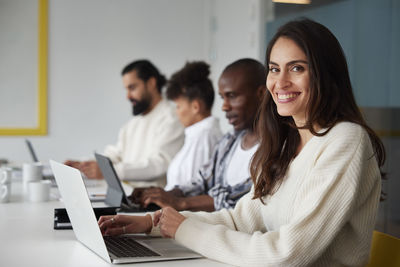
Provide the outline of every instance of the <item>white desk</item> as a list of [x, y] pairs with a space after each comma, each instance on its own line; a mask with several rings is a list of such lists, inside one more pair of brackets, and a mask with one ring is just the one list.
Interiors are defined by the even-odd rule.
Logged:
[[[0, 266], [5, 267], [15, 267], [24, 266], [36, 267], [91, 266], [117, 266], [109, 264], [77, 241], [72, 230], [53, 230], [53, 224], [54, 208], [60, 208], [64, 207], [63, 203], [52, 197], [52, 201], [39, 203], [31, 203], [27, 201], [22, 193], [22, 185], [20, 181], [15, 181], [12, 185], [12, 195], [9, 203], [0, 204]], [[124, 264], [119, 266], [200, 266], [227, 266], [227, 265], [207, 259], [197, 259], [195, 260], [187, 260], [133, 264]], [[57, 193], [57, 188], [52, 188], [52, 193]], [[89, 188], [89, 191], [95, 189]]]

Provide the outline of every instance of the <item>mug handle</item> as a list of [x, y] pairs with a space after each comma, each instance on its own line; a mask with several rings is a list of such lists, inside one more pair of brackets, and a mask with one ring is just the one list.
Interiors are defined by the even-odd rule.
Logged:
[[1, 195], [1, 197], [0, 198], [3, 199], [8, 195], [8, 187], [5, 185], [4, 184], [1, 188], [1, 192], [2, 190]]

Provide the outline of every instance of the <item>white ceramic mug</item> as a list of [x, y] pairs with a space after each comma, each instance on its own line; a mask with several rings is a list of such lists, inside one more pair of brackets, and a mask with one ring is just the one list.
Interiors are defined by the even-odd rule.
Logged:
[[11, 183], [7, 183], [9, 184], [0, 184], [0, 203], [4, 203], [9, 202], [11, 193]]
[[0, 184], [7, 184], [11, 183], [12, 175], [12, 170], [9, 168], [1, 168], [0, 171]]
[[23, 180], [24, 192], [27, 193], [28, 189], [28, 183], [32, 181], [38, 181], [42, 180], [43, 165], [40, 163], [24, 163], [23, 166]]
[[28, 182], [29, 201], [34, 202], [41, 202], [48, 201], [50, 197], [50, 192], [51, 182], [48, 180], [41, 180], [39, 181], [32, 181]]

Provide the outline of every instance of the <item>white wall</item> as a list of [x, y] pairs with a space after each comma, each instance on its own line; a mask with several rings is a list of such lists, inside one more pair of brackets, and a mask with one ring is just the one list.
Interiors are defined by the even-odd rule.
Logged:
[[[23, 126], [29, 128], [34, 128], [38, 124], [36, 115], [37, 105], [37, 95], [32, 85], [37, 84], [37, 69], [38, 62], [36, 54], [38, 50], [38, 39], [37, 32], [38, 22], [37, 5], [36, 1], [16, 0], [0, 0], [0, 103], [0, 126], [7, 128], [14, 128]], [[23, 79], [21, 79], [21, 66], [24, 66]], [[22, 109], [26, 110], [25, 113], [18, 112]]]
[[[264, 63], [265, 50], [266, 46], [265, 41], [265, 28], [266, 22], [271, 16], [269, 11], [273, 10], [271, 1], [255, 0], [212, 0], [208, 2], [206, 9], [209, 17], [208, 24], [209, 33], [208, 36], [207, 51], [208, 59], [212, 66], [212, 76], [216, 90], [218, 90], [217, 84], [219, 76], [227, 65], [238, 59], [247, 57], [256, 59]], [[221, 128], [225, 131], [233, 129], [228, 123], [221, 109], [222, 103], [221, 98], [217, 95], [213, 110], [213, 113], [220, 117]]]
[[[149, 58], [167, 76], [183, 66], [186, 60], [205, 60], [212, 64], [212, 75], [215, 85], [222, 70], [226, 65], [241, 57], [264, 58], [260, 51], [265, 50], [262, 34], [265, 23], [261, 17], [264, 0], [209, 0], [205, 1], [191, 0], [83, 0], [49, 0], [49, 54], [48, 85], [49, 131], [47, 136], [30, 137], [40, 159], [45, 160], [52, 158], [58, 160], [88, 156], [95, 150], [102, 151], [106, 144], [115, 143], [120, 126], [131, 117], [130, 103], [126, 101], [120, 75], [121, 68], [131, 61], [140, 58]], [[0, 157], [19, 162], [31, 160], [23, 141], [24, 137], [8, 137], [0, 136]], [[230, 129], [220, 109], [221, 103], [218, 96], [213, 111], [220, 119], [224, 131]], [[213, 18], [216, 22], [214, 28], [209, 25]], [[216, 52], [215, 56], [211, 56], [211, 52]]]

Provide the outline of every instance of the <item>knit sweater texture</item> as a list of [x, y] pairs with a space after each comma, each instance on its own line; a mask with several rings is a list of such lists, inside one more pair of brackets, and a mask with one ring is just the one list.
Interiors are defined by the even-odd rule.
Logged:
[[[186, 218], [178, 228], [175, 237], [178, 242], [195, 251], [209, 258], [234, 265], [247, 266], [361, 266], [367, 263], [381, 190], [381, 176], [368, 134], [361, 126], [347, 122], [342, 122], [333, 127], [327, 134], [321, 137], [313, 136], [290, 164], [286, 175], [276, 192], [271, 196], [264, 197], [265, 205], [258, 199], [253, 199], [254, 189], [242, 198], [234, 209], [224, 209], [213, 213], [199, 212], [181, 212]], [[155, 226], [153, 232], [160, 231]]]
[[[152, 185], [165, 186], [165, 174], [169, 164], [173, 158], [183, 145], [184, 139], [183, 128], [176, 115], [173, 105], [169, 101], [162, 99], [148, 114], [142, 115], [136, 115], [123, 126], [119, 133], [118, 141], [116, 145], [110, 145], [106, 147], [104, 154], [111, 159], [119, 178], [132, 181], [161, 181]], [[150, 184], [145, 183], [140, 186], [150, 186]], [[139, 186], [138, 182], [135, 186]]]

